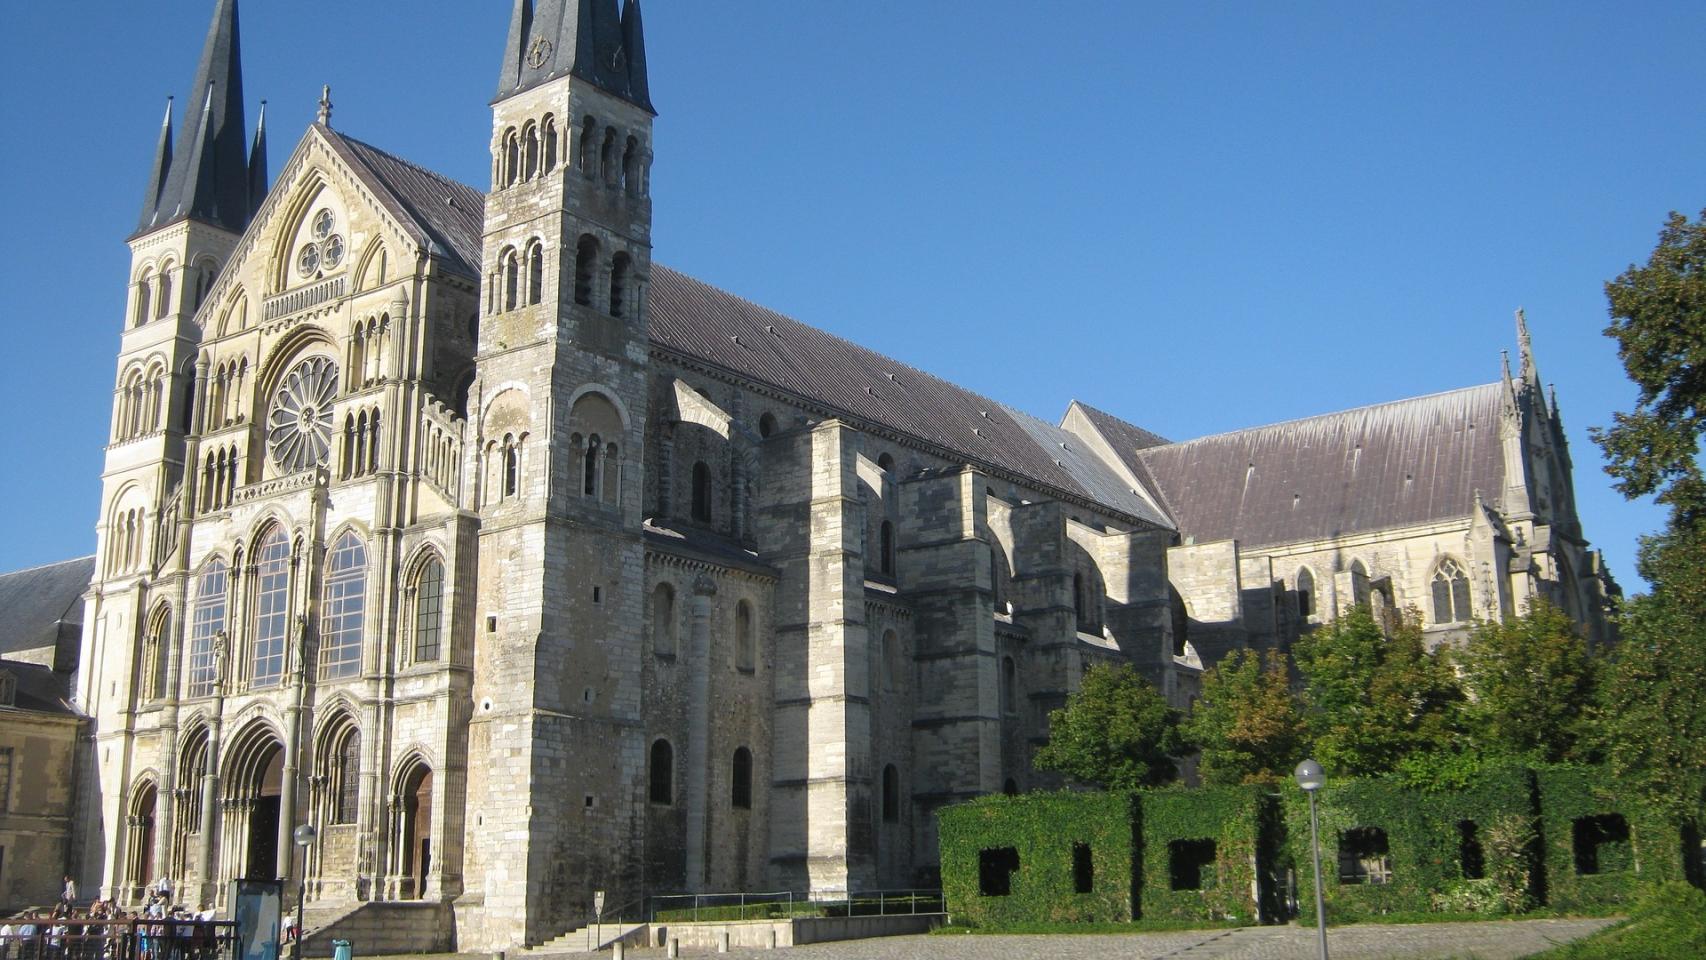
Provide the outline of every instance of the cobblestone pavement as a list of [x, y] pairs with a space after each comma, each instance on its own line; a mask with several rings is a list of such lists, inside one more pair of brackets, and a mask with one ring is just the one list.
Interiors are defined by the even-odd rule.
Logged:
[[[894, 937], [803, 946], [782, 951], [736, 951], [722, 956], [730, 960], [972, 960], [1302, 960], [1315, 960], [1317, 952], [1314, 927], [1256, 927], [1230, 930], [1150, 933], [1105, 936], [1085, 935], [1031, 936], [962, 935]], [[1464, 958], [1479, 960], [1513, 960], [1592, 933], [1614, 921], [1596, 920], [1544, 920], [1403, 925], [1359, 925], [1330, 928], [1329, 947], [1332, 960], [1438, 960]], [[626, 955], [637, 960], [664, 957], [662, 950], [634, 950]], [[718, 956], [714, 952], [682, 950], [683, 957]]]

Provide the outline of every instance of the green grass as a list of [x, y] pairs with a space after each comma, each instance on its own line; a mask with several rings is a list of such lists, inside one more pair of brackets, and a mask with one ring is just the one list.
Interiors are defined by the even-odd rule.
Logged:
[[1706, 955], [1706, 894], [1683, 883], [1673, 882], [1657, 889], [1637, 904], [1629, 919], [1582, 940], [1533, 955], [1529, 960], [1698, 960]]

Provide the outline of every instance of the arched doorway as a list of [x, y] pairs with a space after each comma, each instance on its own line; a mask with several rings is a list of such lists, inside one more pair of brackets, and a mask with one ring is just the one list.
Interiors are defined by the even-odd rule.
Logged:
[[429, 766], [417, 760], [404, 773], [400, 779], [397, 806], [399, 812], [397, 865], [400, 876], [399, 895], [402, 899], [424, 899], [434, 855], [432, 831], [433, 813], [432, 795], [433, 775]]
[[283, 777], [283, 747], [275, 733], [263, 724], [255, 724], [234, 741], [229, 768], [225, 778], [226, 819], [223, 833], [228, 839], [225, 850], [232, 868], [224, 873], [227, 879], [243, 878], [268, 880], [280, 878], [279, 839]]
[[132, 801], [128, 821], [128, 840], [126, 880], [132, 900], [140, 898], [142, 890], [154, 879], [152, 875], [156, 839], [155, 816], [158, 797], [157, 787], [151, 780], [138, 785]]

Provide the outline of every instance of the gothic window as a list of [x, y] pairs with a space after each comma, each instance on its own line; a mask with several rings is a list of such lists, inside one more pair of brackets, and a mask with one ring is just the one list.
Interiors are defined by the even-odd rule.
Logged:
[[1369, 577], [1367, 569], [1360, 559], [1355, 559], [1350, 566], [1352, 589], [1353, 596], [1352, 600], [1355, 605], [1365, 605], [1371, 602], [1371, 595]]
[[502, 467], [503, 471], [502, 498], [518, 496], [521, 465], [520, 443], [511, 435], [505, 435], [502, 451]]
[[760, 417], [759, 426], [759, 431], [761, 438], [768, 438], [776, 432], [777, 428], [777, 422], [776, 418], [773, 414], [766, 412]]
[[899, 784], [898, 769], [891, 764], [884, 767], [882, 778], [881, 815], [884, 822], [891, 823], [897, 823], [900, 818]]
[[519, 149], [519, 142], [515, 132], [512, 128], [504, 134], [501, 173], [502, 185], [506, 187], [516, 184], [520, 164]]
[[551, 115], [547, 115], [542, 122], [543, 140], [543, 170], [548, 173], [554, 169], [558, 161], [558, 132], [555, 118]]
[[335, 777], [336, 789], [332, 820], [336, 824], [351, 824], [356, 823], [359, 805], [360, 767], [360, 740], [358, 732], [352, 725], [344, 735], [335, 755]]
[[739, 747], [735, 752], [732, 763], [731, 776], [731, 808], [751, 810], [752, 805], [752, 754], [746, 747]]
[[616, 185], [619, 174], [616, 155], [617, 145], [617, 131], [613, 126], [606, 129], [600, 156], [600, 174], [606, 185]]
[[167, 314], [170, 308], [169, 304], [172, 298], [173, 284], [171, 272], [175, 265], [169, 263], [162, 267], [159, 280], [155, 305], [155, 319], [163, 319]]
[[1471, 619], [1471, 602], [1469, 582], [1463, 567], [1455, 560], [1448, 558], [1439, 563], [1432, 578], [1432, 590], [1433, 622], [1439, 624], [1466, 622]]
[[1300, 618], [1306, 620], [1315, 613], [1315, 584], [1313, 572], [1307, 566], [1299, 569], [1295, 577], [1297, 605], [1297, 612]]
[[352, 532], [346, 532], [337, 542], [329, 556], [323, 589], [320, 641], [320, 679], [331, 680], [352, 677], [360, 673], [365, 616], [367, 557], [363, 542]]
[[692, 472], [692, 487], [691, 516], [693, 520], [702, 523], [712, 523], [712, 485], [710, 468], [703, 461], [695, 462]]
[[291, 561], [291, 547], [287, 536], [282, 528], [275, 526], [263, 537], [255, 553], [254, 612], [249, 673], [252, 684], [257, 687], [274, 686], [282, 679], [289, 632], [289, 585]]
[[157, 614], [147, 639], [142, 667], [140, 672], [143, 682], [143, 699], [150, 701], [162, 699], [166, 694], [168, 655], [172, 642], [172, 617], [169, 609], [162, 608]]
[[743, 599], [737, 603], [735, 611], [735, 665], [738, 670], [751, 671], [755, 669], [755, 641], [752, 608], [750, 603]]
[[598, 244], [596, 239], [589, 235], [584, 235], [578, 240], [575, 267], [575, 303], [584, 306], [592, 306], [593, 280], [598, 254]]
[[1012, 656], [1003, 657], [1002, 668], [1002, 705], [1004, 713], [1015, 716], [1018, 712], [1018, 687], [1016, 661]]
[[416, 577], [414, 594], [415, 612], [414, 660], [419, 663], [439, 660], [441, 650], [444, 567], [435, 556], [422, 564]]
[[657, 739], [652, 745], [650, 751], [649, 798], [651, 803], [668, 806], [673, 804], [673, 750], [669, 742], [663, 739]]
[[195, 603], [192, 614], [189, 643], [187, 696], [192, 699], [214, 695], [218, 669], [215, 637], [226, 629], [226, 599], [228, 583], [228, 571], [224, 562], [216, 559], [210, 562], [198, 578]]
[[626, 304], [626, 294], [629, 278], [631, 260], [627, 252], [616, 253], [613, 259], [610, 283], [610, 315], [619, 318], [625, 316]]
[[145, 272], [136, 287], [136, 300], [133, 326], [139, 326], [145, 323], [150, 319], [151, 302], [151, 287], [152, 277], [150, 273]]
[[653, 649], [655, 654], [666, 657], [675, 657], [677, 648], [676, 636], [675, 593], [671, 585], [664, 583], [655, 588], [652, 599], [652, 621]]
[[534, 241], [528, 248], [527, 259], [527, 285], [528, 295], [527, 304], [532, 305], [538, 305], [543, 301], [544, 263], [542, 245], [538, 241]]
[[507, 311], [513, 310], [518, 306], [519, 286], [519, 260], [514, 248], [506, 248], [500, 256], [502, 281], [502, 310]]
[[892, 521], [884, 520], [881, 524], [879, 532], [880, 566], [880, 571], [884, 576], [893, 577], [896, 571], [895, 529]]
[[368, 473], [377, 473], [379, 466], [381, 415], [378, 410], [373, 410], [368, 425], [368, 434], [366, 447], [367, 455], [367, 463], [366, 468]]

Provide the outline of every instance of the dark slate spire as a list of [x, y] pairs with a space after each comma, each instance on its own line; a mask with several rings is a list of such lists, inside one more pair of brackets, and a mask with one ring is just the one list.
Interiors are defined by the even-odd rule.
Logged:
[[240, 234], [246, 226], [252, 211], [243, 102], [237, 0], [218, 0], [191, 92], [192, 102], [202, 109], [186, 115], [186, 125], [157, 206], [143, 229], [156, 228], [180, 219], [196, 219]]
[[266, 122], [266, 101], [262, 100], [260, 106], [260, 111], [254, 138], [249, 152], [248, 171], [248, 189], [251, 218], [257, 213], [269, 190], [267, 157]]
[[154, 163], [147, 186], [138, 229], [147, 229], [153, 222], [172, 163], [173, 148], [172, 144], [173, 130], [173, 99], [168, 96]]
[[628, 0], [619, 16], [616, 0], [517, 0], [512, 15], [497, 98], [501, 99], [559, 77], [572, 75], [652, 112], [645, 62], [643, 29], [638, 0]]

